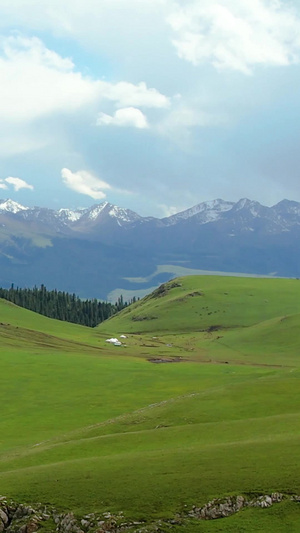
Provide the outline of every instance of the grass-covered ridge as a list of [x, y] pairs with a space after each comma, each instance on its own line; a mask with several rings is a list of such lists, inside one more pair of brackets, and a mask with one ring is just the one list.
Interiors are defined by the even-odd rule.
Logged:
[[204, 330], [212, 326], [218, 326], [229, 328], [253, 325], [271, 318], [280, 317], [299, 312], [300, 281], [289, 279], [271, 279], [206, 276], [189, 276], [185, 278], [178, 278], [162, 285], [152, 293], [128, 308], [111, 321], [107, 321], [102, 326], [103, 330], [107, 331], [117, 326], [125, 331], [134, 333], [159, 331], [184, 332]]
[[[108, 510], [123, 511], [127, 517], [149, 519], [170, 516], [192, 506], [204, 504], [210, 499], [231, 494], [266, 493], [274, 491], [300, 494], [300, 480], [298, 475], [300, 424], [300, 349], [300, 282], [296, 280], [202, 277], [177, 278], [95, 329], [54, 321], [0, 300], [1, 372], [0, 377], [1, 426], [0, 447], [0, 492], [21, 501], [42, 501], [83, 513]], [[295, 531], [300, 508], [281, 503], [276, 510], [265, 511], [250, 510], [217, 523], [192, 524], [181, 531]], [[111, 346], [105, 341], [109, 335], [118, 336], [122, 333], [126, 335], [126, 346]], [[175, 361], [176, 363], [154, 364], [152, 362]]]

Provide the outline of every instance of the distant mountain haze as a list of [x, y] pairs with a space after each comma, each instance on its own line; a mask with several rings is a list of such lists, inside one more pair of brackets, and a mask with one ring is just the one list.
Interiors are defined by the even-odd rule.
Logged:
[[187, 210], [165, 218], [143, 217], [128, 209], [118, 207], [107, 202], [76, 210], [64, 209], [56, 210], [38, 207], [26, 207], [8, 199], [0, 201], [0, 284], [5, 287], [13, 283], [21, 287], [30, 287], [43, 283], [50, 289], [55, 288], [75, 293], [83, 297], [106, 299], [116, 288], [128, 291], [146, 291], [174, 275], [197, 270], [291, 277], [300, 277], [300, 203], [284, 200], [269, 208], [255, 201], [242, 199], [235, 203], [219, 199], [201, 203]]

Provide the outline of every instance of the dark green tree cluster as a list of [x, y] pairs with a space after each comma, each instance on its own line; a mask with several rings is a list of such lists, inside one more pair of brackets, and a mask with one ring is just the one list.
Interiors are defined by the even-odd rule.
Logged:
[[101, 302], [96, 299], [88, 300], [83, 300], [74, 294], [55, 290], [48, 291], [43, 284], [39, 288], [35, 286], [33, 289], [25, 288], [26, 289], [16, 288], [12, 285], [9, 289], [0, 288], [0, 298], [3, 298], [15, 304], [48, 317], [92, 327], [94, 327], [108, 318], [128, 305], [128, 303], [123, 301], [123, 296], [119, 297], [117, 302], [113, 304], [106, 302]]

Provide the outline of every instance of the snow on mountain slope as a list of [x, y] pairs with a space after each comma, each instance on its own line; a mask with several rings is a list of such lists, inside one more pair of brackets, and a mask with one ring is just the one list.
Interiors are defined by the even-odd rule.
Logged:
[[284, 200], [271, 207], [264, 206], [257, 202], [244, 198], [236, 202], [232, 202], [219, 199], [200, 203], [191, 208], [171, 216], [160, 219], [149, 217], [142, 217], [133, 211], [105, 202], [86, 208], [71, 209], [63, 208], [56, 210], [38, 207], [26, 207], [10, 199], [0, 200], [0, 214], [8, 213], [29, 222], [31, 221], [52, 227], [60, 232], [76, 230], [85, 233], [97, 228], [108, 224], [112, 227], [140, 227], [154, 222], [158, 228], [178, 225], [185, 221], [195, 222], [198, 226], [216, 222], [220, 224], [232, 221], [235, 229], [254, 231], [260, 224], [264, 224], [268, 232], [288, 231], [292, 227], [300, 225], [300, 203], [288, 200]]
[[136, 221], [143, 220], [143, 218], [136, 213], [128, 209], [118, 207], [107, 202], [104, 202], [101, 204], [94, 205], [84, 211], [80, 217], [76, 221], [76, 226], [77, 228], [84, 224], [86, 228], [87, 227], [94, 227], [101, 223], [105, 223], [109, 222], [113, 220], [120, 226], [132, 223]]
[[109, 211], [109, 215], [114, 218], [118, 219], [121, 222], [125, 223], [129, 223], [133, 222], [142, 218], [136, 213], [128, 209], [120, 208], [116, 206], [111, 206], [111, 208]]
[[5, 212], [7, 212], [15, 214], [21, 211], [24, 211], [30, 209], [10, 199], [5, 199], [7, 200], [0, 200], [0, 211]]
[[[294, 226], [300, 224], [300, 204], [296, 202], [285, 200], [271, 207], [264, 206], [257, 202], [246, 199], [241, 199], [235, 204], [230, 213], [231, 217], [240, 228], [241, 229], [246, 229], [248, 223], [255, 223], [256, 229], [258, 228], [259, 224], [264, 226], [266, 232], [271, 234], [289, 231]], [[248, 228], [252, 230], [254, 228]]]
[[85, 214], [86, 214], [88, 219], [92, 220], [96, 220], [103, 211], [108, 207], [110, 208], [111, 204], [110, 204], [107, 202], [103, 202], [103, 203], [96, 205], [95, 205], [90, 208], [86, 210]]
[[172, 225], [176, 224], [182, 220], [186, 220], [191, 218], [196, 217], [197, 222], [204, 224], [214, 221], [219, 220], [224, 212], [231, 210], [234, 205], [234, 202], [229, 202], [219, 199], [200, 203], [191, 208], [184, 211], [163, 219], [164, 222], [168, 225]]
[[88, 209], [82, 209], [72, 210], [65, 208], [60, 208], [56, 213], [57, 217], [62, 221], [66, 223], [71, 222], [75, 222], [80, 219], [87, 210]]

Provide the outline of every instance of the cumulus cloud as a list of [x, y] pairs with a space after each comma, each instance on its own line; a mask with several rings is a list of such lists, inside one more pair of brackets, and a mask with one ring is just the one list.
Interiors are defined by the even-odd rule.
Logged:
[[153, 108], [164, 108], [169, 106], [170, 102], [168, 98], [155, 89], [147, 87], [146, 83], [142, 82], [136, 85], [131, 83], [122, 81], [115, 84], [103, 81], [98, 82], [99, 93], [100, 97], [115, 102], [117, 106], [123, 107], [124, 106], [133, 106]]
[[69, 188], [81, 194], [87, 195], [94, 199], [103, 199], [106, 197], [106, 193], [104, 191], [111, 189], [111, 186], [107, 183], [105, 181], [101, 180], [88, 171], [82, 170], [75, 172], [75, 173], [67, 168], [63, 168], [61, 172], [62, 179], [64, 184]]
[[[65, 114], [81, 117], [83, 108], [89, 125], [102, 106], [109, 106], [114, 109], [107, 111], [118, 125], [125, 124], [141, 128], [147, 127], [147, 120], [141, 110], [131, 111], [121, 111], [126, 108], [167, 108], [170, 100], [155, 88], [147, 86], [145, 82], [133, 83], [126, 81], [112, 82], [97, 78], [92, 78], [79, 71], [72, 60], [47, 47], [40, 38], [15, 34], [8, 37], [0, 37], [0, 85], [1, 89], [0, 110], [0, 134], [3, 138], [0, 148], [0, 158], [41, 149], [58, 142], [58, 137], [63, 142], [69, 143], [65, 119]], [[45, 121], [51, 119], [50, 128], [44, 128]], [[60, 127], [63, 119], [64, 125]]]
[[193, 0], [183, 7], [177, 3], [177, 9], [167, 18], [175, 34], [173, 42], [179, 57], [197, 65], [205, 62], [209, 62], [219, 69], [227, 69], [239, 71], [245, 74], [250, 74], [255, 66], [259, 65], [268, 66], [284, 66], [299, 62], [300, 52], [300, 18], [290, 7], [279, 0], [252, 0], [247, 2], [239, 0], [227, 0], [212, 2], [208, 0]]
[[34, 190], [34, 187], [26, 182], [26, 181], [20, 178], [16, 177], [8, 177], [4, 179], [0, 179], [0, 189], [6, 190], [8, 189], [8, 185], [11, 185], [14, 189], [17, 192], [22, 189], [27, 189]]
[[82, 75], [74, 70], [74, 66], [71, 60], [63, 57], [48, 48], [37, 38], [27, 38], [20, 36], [13, 36], [0, 40], [0, 83], [1, 89], [0, 118], [9, 122], [29, 121], [59, 111], [72, 111], [96, 99], [98, 89], [96, 84], [89, 79], [85, 79]]
[[73, 61], [69, 58], [65, 58], [54, 51], [47, 48], [39, 38], [27, 38], [19, 35], [6, 38], [0, 40], [0, 84], [1, 88], [0, 119], [9, 122], [29, 121], [58, 112], [71, 112], [79, 109], [86, 105], [106, 100], [114, 103], [116, 107], [135, 106], [159, 108], [168, 107], [169, 99], [154, 88], [148, 88], [144, 82], [136, 84], [124, 81], [113, 83], [97, 79], [92, 79], [76, 71]]
[[35, 188], [22, 179], [17, 177], [6, 177], [4, 181], [10, 185], [12, 185], [14, 189], [16, 192], [22, 189], [28, 189], [32, 190]]
[[115, 112], [113, 116], [103, 113], [99, 113], [97, 120], [97, 125], [101, 126], [104, 125], [111, 125], [123, 127], [134, 127], [140, 129], [145, 129], [149, 127], [146, 116], [138, 109], [133, 107], [128, 107], [119, 109]]

